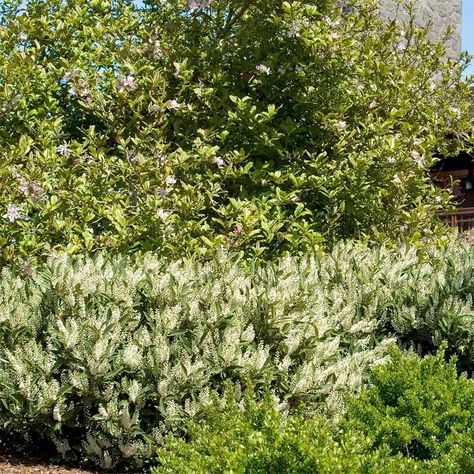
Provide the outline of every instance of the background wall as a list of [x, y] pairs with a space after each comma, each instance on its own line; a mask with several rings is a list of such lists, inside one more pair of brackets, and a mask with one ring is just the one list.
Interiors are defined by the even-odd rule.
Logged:
[[[447, 27], [451, 26], [455, 28], [455, 34], [448, 45], [448, 55], [458, 55], [461, 50], [461, 35], [462, 13], [462, 0], [416, 0], [416, 8], [418, 12], [420, 24], [425, 25], [431, 22], [432, 37], [436, 39], [445, 32]], [[397, 8], [400, 14], [402, 14], [404, 8], [400, 9], [398, 0], [380, 0], [382, 12], [392, 17], [397, 14]], [[468, 2], [474, 0], [467, 0]]]

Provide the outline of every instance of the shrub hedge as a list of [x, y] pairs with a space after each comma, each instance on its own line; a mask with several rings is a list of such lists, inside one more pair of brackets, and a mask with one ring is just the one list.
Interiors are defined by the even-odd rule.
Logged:
[[296, 261], [289, 259], [278, 267], [250, 272], [225, 260], [215, 264], [202, 265], [187, 261], [168, 265], [151, 255], [132, 263], [126, 259], [101, 256], [79, 260], [53, 259], [26, 279], [4, 268], [0, 284], [0, 425], [4, 436], [53, 441], [61, 454], [72, 457], [77, 455], [112, 469], [118, 463], [138, 464], [151, 456], [163, 434], [179, 428], [186, 417], [197, 415], [208, 402], [210, 390], [220, 390], [226, 379], [245, 388], [247, 381], [258, 388], [271, 387], [292, 406], [304, 400], [310, 411], [322, 403], [333, 413], [341, 410], [342, 392], [359, 389], [368, 366], [383, 362], [388, 341], [374, 336], [375, 323], [335, 299], [338, 289], [319, 289], [316, 261], [308, 261], [299, 272]]
[[247, 397], [238, 403], [228, 395], [225, 403], [217, 399], [207, 411], [205, 418], [187, 424], [187, 440], [177, 437], [169, 437], [165, 445], [158, 450], [158, 466], [152, 469], [152, 474], [216, 474], [225, 473], [320, 474], [375, 473], [390, 474], [423, 472], [421, 464], [400, 455], [392, 455], [386, 450], [372, 450], [370, 440], [355, 431], [337, 432], [327, 419], [320, 415], [308, 419], [303, 416], [280, 413], [277, 402], [269, 397], [258, 404], [253, 398]]
[[186, 260], [172, 263], [151, 254], [135, 259], [102, 255], [74, 260], [63, 257], [53, 258], [37, 269], [25, 269], [29, 276], [4, 267], [0, 283], [0, 429], [3, 439], [42, 440], [52, 442], [65, 457], [78, 456], [110, 468], [119, 464], [138, 465], [151, 455], [166, 433], [180, 431], [186, 418], [200, 415], [208, 402], [212, 390], [222, 391], [227, 380], [244, 392], [250, 383], [258, 393], [269, 387], [292, 409], [304, 403], [307, 415], [319, 410], [336, 420], [344, 411], [344, 394], [361, 390], [370, 367], [385, 362], [389, 344], [395, 340], [426, 352], [434, 349], [447, 339], [448, 351], [459, 354], [461, 365], [471, 371], [474, 366], [473, 288], [474, 252], [468, 245], [452, 244], [443, 249], [401, 248], [395, 251], [380, 247], [372, 249], [360, 245], [343, 244], [324, 257], [286, 258], [275, 264], [248, 266], [224, 256], [212, 263], [204, 264]]
[[440, 350], [435, 356], [425, 357], [422, 361], [416, 354], [406, 355], [399, 350], [391, 352], [391, 362], [386, 366], [371, 371], [370, 389], [362, 392], [360, 396], [348, 403], [348, 411], [342, 424], [364, 434], [374, 448], [387, 447], [392, 454], [398, 454], [419, 460], [433, 461], [431, 468], [437, 472], [472, 472], [474, 468], [473, 447], [474, 437], [474, 382], [463, 374], [459, 378], [455, 358], [446, 363], [444, 350]]

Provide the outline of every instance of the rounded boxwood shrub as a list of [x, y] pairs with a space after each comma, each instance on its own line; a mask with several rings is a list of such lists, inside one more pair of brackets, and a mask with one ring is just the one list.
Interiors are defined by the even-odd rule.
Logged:
[[[455, 357], [445, 363], [445, 350], [440, 350], [436, 355], [428, 356], [420, 360], [416, 354], [406, 355], [399, 350], [392, 350], [391, 355], [391, 362], [385, 366], [376, 368], [371, 372], [369, 389], [362, 392], [359, 397], [348, 402], [348, 411], [341, 425], [361, 432], [371, 441], [374, 448], [387, 447], [392, 454], [400, 454], [414, 459], [436, 461], [433, 465], [441, 468], [445, 464], [451, 468], [438, 472], [471, 472], [474, 468], [474, 462], [469, 456], [472, 452], [474, 432], [472, 428], [474, 421], [474, 382], [464, 375], [458, 376]], [[462, 464], [463, 468], [451, 471], [457, 462]]]
[[369, 388], [348, 400], [348, 411], [337, 425], [333, 425], [321, 416], [306, 418], [302, 415], [285, 413], [285, 406], [270, 396], [258, 403], [248, 395], [239, 404], [230, 391], [225, 401], [217, 400], [207, 411], [205, 418], [188, 423], [186, 438], [168, 437], [166, 444], [158, 450], [157, 467], [151, 471], [155, 474], [175, 473], [220, 473], [224, 472], [245, 473], [378, 473], [382, 474], [413, 473], [464, 473], [473, 471], [474, 422], [474, 383], [463, 376], [457, 377], [455, 359], [446, 364], [443, 351], [423, 359], [394, 349], [389, 363], [371, 371]]
[[278, 409], [278, 403], [269, 397], [257, 404], [249, 395], [238, 404], [231, 392], [224, 401], [216, 399], [206, 414], [207, 418], [187, 424], [187, 440], [177, 437], [169, 437], [165, 446], [158, 450], [158, 466], [152, 469], [152, 474], [173, 474], [178, 472], [182, 474], [255, 473], [307, 474], [354, 473], [389, 474], [425, 472], [422, 463], [398, 455], [392, 456], [385, 450], [371, 450], [370, 441], [356, 431], [339, 433], [322, 415], [307, 419], [300, 415], [282, 414]]
[[378, 240], [401, 235], [416, 239], [431, 232], [433, 212], [447, 204], [449, 196], [429, 183], [428, 170], [437, 155], [455, 151], [468, 125], [469, 86], [461, 80], [464, 61], [444, 60], [444, 46], [427, 41], [427, 32], [409, 21], [399, 26], [377, 17], [375, 2], [359, 2], [351, 13], [335, 0], [285, 2], [281, 0], [181, 0], [133, 2], [125, 1], [8, 0], [1, 3], [0, 26], [0, 150], [0, 250], [3, 260], [23, 260], [60, 251], [71, 253], [107, 248], [128, 252], [156, 249], [166, 255], [211, 254], [218, 246], [265, 256], [315, 248], [341, 238], [364, 237]]

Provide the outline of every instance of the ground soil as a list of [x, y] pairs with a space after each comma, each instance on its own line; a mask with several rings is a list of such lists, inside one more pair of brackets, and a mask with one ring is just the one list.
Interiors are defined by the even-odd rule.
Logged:
[[98, 474], [92, 471], [75, 467], [59, 466], [46, 463], [38, 458], [17, 456], [10, 454], [4, 454], [0, 453], [0, 473], [3, 474]]

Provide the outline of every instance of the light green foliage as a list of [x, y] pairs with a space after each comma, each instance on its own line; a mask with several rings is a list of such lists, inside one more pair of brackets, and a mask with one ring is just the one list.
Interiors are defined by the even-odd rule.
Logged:
[[321, 416], [309, 418], [285, 412], [276, 400], [269, 396], [259, 404], [248, 396], [238, 403], [228, 395], [224, 403], [218, 399], [208, 410], [205, 419], [187, 423], [188, 439], [169, 437], [165, 445], [158, 450], [158, 466], [152, 470], [153, 474], [230, 473], [360, 473], [383, 474], [416, 473], [462, 474], [473, 471], [474, 419], [474, 383], [464, 376], [458, 377], [454, 359], [446, 364], [443, 351], [420, 360], [416, 354], [407, 355], [398, 350], [392, 350], [390, 363], [376, 368], [370, 373], [370, 386], [357, 397], [349, 398], [348, 411], [338, 424], [332, 426]]
[[188, 441], [177, 437], [169, 437], [165, 446], [158, 450], [158, 466], [152, 469], [152, 474], [214, 474], [229, 473], [242, 474], [246, 473], [301, 474], [341, 474], [352, 473], [391, 474], [423, 472], [423, 464], [398, 455], [392, 456], [385, 450], [373, 450], [370, 441], [354, 431], [339, 433], [322, 415], [307, 419], [302, 416], [279, 412], [278, 402], [268, 397], [258, 404], [250, 396], [238, 403], [228, 395], [224, 403], [218, 399], [208, 410], [205, 419], [188, 423]]
[[459, 473], [472, 472], [474, 468], [473, 458], [474, 432], [472, 428], [474, 421], [474, 382], [463, 375], [458, 377], [455, 359], [446, 364], [444, 351], [439, 351], [437, 355], [427, 357], [421, 360], [415, 355], [405, 356], [399, 349], [392, 352], [392, 361], [385, 366], [374, 369], [371, 374], [371, 388], [349, 403], [349, 408], [342, 425], [361, 432], [372, 441], [374, 447], [386, 446], [394, 455], [398, 453], [415, 459], [433, 461], [431, 472], [454, 472]]
[[225, 380], [244, 392], [249, 382], [259, 393], [269, 388], [291, 409], [303, 404], [306, 416], [320, 410], [336, 421], [344, 411], [344, 395], [358, 391], [367, 379], [368, 368], [386, 362], [388, 345], [395, 339], [424, 351], [431, 350], [447, 339], [449, 351], [458, 353], [462, 362], [470, 371], [474, 366], [473, 288], [474, 252], [470, 246], [454, 243], [442, 249], [403, 247], [395, 251], [380, 247], [372, 249], [360, 245], [340, 244], [326, 257], [286, 258], [275, 264], [255, 267], [223, 257], [208, 265], [187, 260], [170, 264], [151, 253], [135, 260], [104, 255], [73, 260], [58, 256], [37, 269], [28, 269], [29, 278], [4, 267], [0, 282], [0, 420], [4, 433], [53, 440], [64, 455], [78, 454], [108, 467], [123, 461], [134, 465], [150, 455], [166, 433], [180, 431], [186, 418], [199, 416], [208, 403], [211, 390], [221, 391]]
[[67, 457], [77, 453], [109, 469], [119, 462], [138, 463], [152, 454], [163, 434], [180, 428], [184, 419], [198, 415], [209, 402], [210, 390], [220, 390], [226, 379], [245, 388], [247, 380], [259, 390], [270, 387], [291, 407], [303, 401], [309, 413], [320, 407], [337, 416], [341, 412], [343, 394], [359, 390], [368, 368], [384, 361], [388, 340], [374, 336], [376, 321], [365, 318], [356, 309], [358, 297], [353, 302], [339, 297], [342, 285], [332, 287], [322, 281], [333, 278], [334, 265], [328, 260], [322, 268], [316, 260], [308, 260], [299, 269], [295, 260], [287, 259], [278, 266], [248, 274], [244, 268], [224, 260], [217, 264], [198, 265], [188, 261], [167, 266], [152, 255], [136, 262], [100, 256], [75, 262], [59, 258], [50, 261], [30, 278], [19, 277], [5, 268], [2, 272], [0, 298], [0, 423], [5, 438], [11, 435], [53, 440], [61, 453]]
[[70, 0], [10, 0], [1, 2], [0, 25], [0, 217], [0, 248], [3, 260], [20, 260], [61, 250], [71, 253], [107, 248], [130, 251], [155, 249], [179, 257], [188, 252], [207, 256], [220, 246], [265, 256], [315, 248], [340, 238], [365, 237], [375, 239], [403, 236], [416, 240], [434, 230], [430, 223], [434, 210], [448, 204], [448, 195], [431, 187], [427, 171], [436, 154], [456, 150], [463, 132], [468, 129], [468, 87], [460, 80], [464, 62], [443, 61], [443, 46], [428, 43], [425, 31], [408, 24], [388, 24], [374, 15], [372, 3], [360, 5], [355, 13], [342, 14], [337, 1], [226, 0], [146, 2], [142, 10], [130, 1]]

